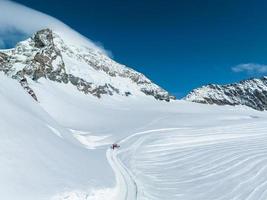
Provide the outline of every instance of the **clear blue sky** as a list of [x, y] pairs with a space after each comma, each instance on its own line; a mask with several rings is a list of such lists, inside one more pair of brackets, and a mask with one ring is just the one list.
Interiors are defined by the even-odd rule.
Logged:
[[[59, 19], [90, 39], [101, 42], [105, 48], [111, 51], [115, 60], [131, 67], [143, 73], [155, 82], [180, 98], [194, 88], [209, 83], [228, 83], [254, 76], [262, 76], [266, 71], [267, 67], [262, 65], [267, 64], [267, 1], [256, 0], [252, 1], [240, 0], [142, 0], [138, 1], [122, 0], [42, 0], [15, 0], [20, 3], [53, 16]], [[258, 63], [255, 68], [247, 72], [234, 72], [231, 67], [244, 63]], [[261, 67], [262, 71], [256, 68]]]

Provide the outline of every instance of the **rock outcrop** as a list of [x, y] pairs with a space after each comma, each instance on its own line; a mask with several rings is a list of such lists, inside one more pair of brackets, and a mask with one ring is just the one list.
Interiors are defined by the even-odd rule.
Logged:
[[60, 36], [49, 29], [45, 29], [37, 32], [28, 40], [18, 43], [14, 49], [0, 51], [0, 71], [2, 71], [9, 76], [19, 81], [24, 80], [26, 83], [28, 78], [37, 81], [41, 78], [44, 78], [61, 83], [74, 85], [78, 90], [86, 94], [90, 94], [100, 98], [103, 95], [112, 95], [116, 94], [126, 96], [134, 95], [137, 90], [147, 95], [150, 95], [159, 100], [169, 101], [175, 98], [167, 92], [149, 80], [144, 75], [114, 61], [107, 56], [102, 52], [96, 49], [80, 46], [76, 46], [67, 42], [62, 40]]
[[194, 102], [207, 104], [228, 105], [244, 105], [260, 111], [267, 110], [267, 77], [263, 77], [261, 78], [256, 78], [242, 81], [238, 83], [229, 84], [225, 85], [218, 85], [212, 84], [195, 89], [186, 96], [185, 99], [186, 100]]

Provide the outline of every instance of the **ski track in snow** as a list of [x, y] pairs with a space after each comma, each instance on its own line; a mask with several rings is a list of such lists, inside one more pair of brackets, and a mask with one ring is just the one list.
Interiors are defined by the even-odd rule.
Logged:
[[[130, 170], [126, 167], [124, 163], [120, 160], [119, 155], [125, 152], [124, 148], [120, 149], [113, 149], [115, 150], [108, 149], [106, 153], [107, 159], [115, 174], [117, 186], [116, 187], [115, 198], [113, 199], [120, 200], [135, 200], [139, 199], [138, 196], [138, 186], [133, 175]], [[163, 131], [180, 129], [182, 128], [168, 128], [166, 129], [158, 129], [145, 131], [136, 133], [129, 136], [119, 141], [118, 143], [123, 145], [125, 143], [133, 139], [137, 136], [141, 137], [135, 141], [135, 148], [139, 148], [138, 147], [137, 143], [141, 144], [143, 140], [142, 135], [156, 132]]]
[[116, 174], [117, 180], [117, 185], [120, 194], [124, 191], [124, 196], [115, 199], [130, 200], [160, 200], [164, 199], [175, 200], [197, 200], [201, 199], [210, 200], [266, 200], [267, 196], [267, 148], [266, 144], [267, 140], [267, 129], [265, 123], [257, 123], [197, 129], [183, 128], [176, 128], [152, 130], [134, 134], [120, 141], [121, 148], [114, 151], [108, 149], [107, 154], [112, 160], [111, 164]]
[[116, 186], [115, 196], [114, 200], [116, 199], [119, 200], [136, 200], [137, 198], [137, 186], [131, 174], [124, 164], [118, 159], [117, 154], [118, 154], [117, 150], [113, 150], [109, 149], [107, 151], [107, 158], [115, 174], [116, 178], [117, 188]]

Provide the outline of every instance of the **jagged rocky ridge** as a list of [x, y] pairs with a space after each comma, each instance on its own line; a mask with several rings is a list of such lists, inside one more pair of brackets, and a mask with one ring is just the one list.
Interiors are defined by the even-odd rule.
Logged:
[[260, 78], [256, 78], [242, 81], [238, 83], [224, 85], [220, 85], [212, 84], [195, 89], [186, 96], [185, 99], [186, 100], [194, 102], [207, 104], [228, 105], [244, 105], [260, 111], [267, 110], [267, 76]]
[[110, 95], [117, 94], [125, 96], [129, 96], [136, 92], [141, 92], [147, 95], [150, 95], [159, 100], [169, 101], [175, 98], [167, 92], [152, 82], [142, 74], [135, 71], [123, 65], [117, 63], [111, 59], [99, 50], [83, 46], [74, 45], [62, 40], [61, 37], [50, 29], [45, 29], [37, 32], [32, 37], [25, 41], [18, 43], [14, 49], [0, 51], [0, 71], [13, 78], [18, 80], [25, 89], [37, 100], [36, 96], [28, 84], [28, 78], [37, 81], [41, 78], [45, 78], [54, 81], [67, 84], [70, 83], [78, 88], [78, 90], [86, 94], [91, 94], [100, 98], [103, 95]]

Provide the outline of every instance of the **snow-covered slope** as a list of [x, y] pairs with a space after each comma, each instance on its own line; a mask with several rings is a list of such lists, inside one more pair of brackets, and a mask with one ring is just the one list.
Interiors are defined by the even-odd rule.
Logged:
[[6, 77], [1, 72], [0, 77], [0, 108], [1, 112], [0, 123], [0, 174], [1, 178], [0, 183], [0, 199], [11, 200], [47, 200], [56, 194], [79, 189], [87, 189], [92, 188], [97, 185], [97, 180], [101, 180], [107, 185], [112, 183], [112, 172], [104, 156], [99, 156], [104, 153], [100, 151], [92, 153], [88, 151], [72, 134], [70, 130], [62, 126], [54, 119], [22, 89], [16, 81]]
[[78, 90], [86, 94], [89, 93], [100, 98], [102, 95], [106, 95], [139, 96], [150, 95], [157, 99], [169, 101], [175, 98], [167, 92], [149, 80], [144, 75], [133, 70], [110, 59], [107, 55], [97, 48], [87, 46], [83, 46], [79, 43], [75, 44], [75, 40], [67, 41], [63, 40], [60, 35], [49, 29], [45, 29], [39, 31], [31, 38], [18, 44], [14, 49], [0, 51], [0, 70], [5, 72], [8, 75], [20, 81], [22, 80], [25, 86], [30, 79], [37, 81], [42, 77], [65, 84], [70, 83], [77, 87]]
[[[48, 84], [48, 80], [41, 79], [39, 84], [31, 85], [40, 99], [40, 105], [61, 124], [68, 128], [82, 131], [77, 135], [81, 135], [80, 141], [87, 146], [91, 147], [90, 136], [108, 137], [102, 142], [118, 142], [121, 146], [120, 150], [107, 151], [108, 159], [116, 175], [117, 184], [113, 191], [114, 200], [135, 200], [136, 195], [140, 200], [157, 200], [168, 199], [172, 200], [207, 199], [226, 199], [231, 200], [235, 199], [244, 200], [244, 196], [250, 196], [254, 200], [266, 198], [263, 181], [267, 180], [264, 171], [266, 164], [262, 157], [266, 156], [265, 148], [267, 127], [265, 123], [267, 118], [266, 112], [260, 112], [246, 107], [239, 106], [235, 107], [198, 104], [184, 101], [173, 101], [169, 103], [156, 101], [151, 101], [151, 98], [133, 99], [110, 97], [105, 97], [98, 100], [80, 93], [71, 85], [64, 85], [52, 82]], [[96, 147], [96, 150], [89, 150], [90, 153], [102, 148], [108, 149], [108, 145]], [[80, 200], [88, 200], [85, 198], [76, 198]], [[102, 159], [107, 155], [103, 152]], [[61, 98], [67, 100], [61, 102]], [[81, 134], [85, 131], [89, 134]], [[46, 91], [55, 91], [50, 93]]]
[[201, 128], [190, 127], [182, 128], [168, 128], [148, 131], [142, 134], [138, 134], [120, 143], [124, 147], [115, 153], [131, 173], [130, 175], [137, 186], [137, 199], [144, 200], [160, 200], [164, 199], [173, 200], [198, 200], [202, 199], [209, 200], [265, 200], [267, 197], [267, 159], [266, 161], [267, 151], [266, 144], [267, 138], [266, 134], [267, 130], [266, 123], [266, 119], [248, 120], [244, 120], [248, 123], [240, 123], [244, 118], [236, 118], [236, 125], [220, 125]]
[[224, 85], [217, 85], [213, 84], [202, 87], [194, 90], [189, 94], [185, 98], [185, 100], [191, 101], [199, 103], [213, 104], [222, 105], [244, 105], [248, 106], [257, 110], [267, 110], [267, 77], [263, 77], [259, 79], [251, 79], [232, 84]]
[[[267, 165], [264, 159], [265, 153], [267, 127], [265, 123], [267, 118], [266, 112], [261, 112], [240, 106], [235, 107], [198, 104], [185, 101], [156, 101], [147, 95], [142, 98], [129, 98], [125, 96], [103, 96], [100, 100], [91, 95], [86, 95], [78, 90], [72, 83], [64, 84], [43, 78], [27, 82], [38, 98], [39, 104], [26, 93], [17, 81], [0, 74], [0, 107], [1, 111], [0, 126], [0, 164], [0, 199], [15, 200], [122, 200], [135, 200], [136, 196], [141, 200], [157, 200], [168, 199], [172, 200], [211, 199], [244, 200], [245, 196], [253, 200], [266, 199], [265, 186], [266, 177], [265, 169]], [[118, 142], [121, 146], [120, 150], [110, 151], [108, 146], [113, 142]]]

